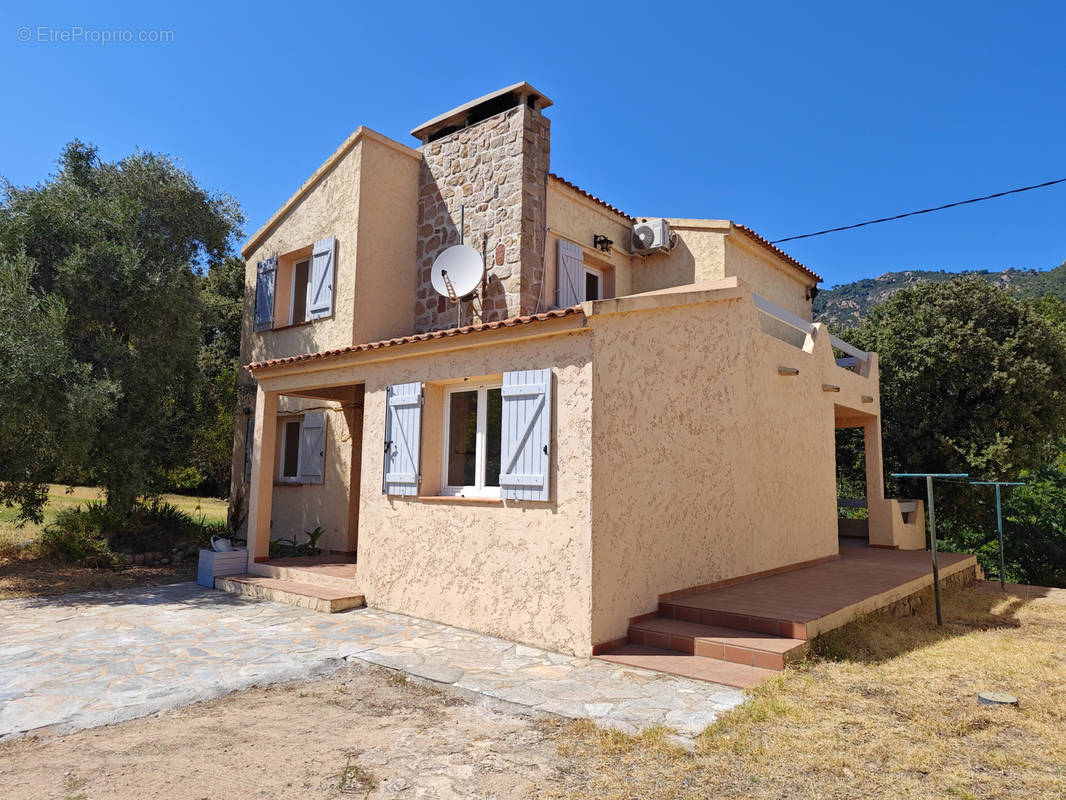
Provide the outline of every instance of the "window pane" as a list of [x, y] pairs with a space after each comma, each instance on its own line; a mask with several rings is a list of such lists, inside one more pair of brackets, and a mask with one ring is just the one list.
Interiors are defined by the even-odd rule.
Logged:
[[292, 322], [295, 323], [306, 321], [306, 310], [307, 288], [309, 277], [309, 261], [303, 261], [295, 264], [294, 281], [294, 288]]
[[499, 487], [499, 479], [501, 468], [501, 430], [502, 408], [502, 393], [500, 388], [487, 390], [487, 413], [485, 486]]
[[449, 430], [447, 486], [475, 486], [477, 426], [477, 391], [472, 391], [451, 393], [449, 404]]
[[599, 276], [591, 272], [585, 272], [585, 300], [596, 300], [601, 299], [600, 294], [600, 281]]
[[285, 422], [284, 435], [284, 457], [282, 473], [282, 477], [297, 477], [299, 465], [300, 425], [299, 421]]

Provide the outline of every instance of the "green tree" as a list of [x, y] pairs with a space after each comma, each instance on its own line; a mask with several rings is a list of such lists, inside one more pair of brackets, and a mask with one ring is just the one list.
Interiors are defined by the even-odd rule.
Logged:
[[40, 522], [47, 494], [45, 485], [59, 471], [83, 463], [96, 426], [112, 410], [117, 387], [110, 380], [93, 378], [90, 366], [77, 362], [65, 338], [66, 310], [60, 298], [43, 294], [30, 286], [35, 264], [24, 256], [13, 258], [0, 254], [0, 373], [0, 502], [20, 507], [19, 520]]
[[[1030, 304], [979, 279], [960, 279], [939, 283], [923, 283], [897, 292], [845, 335], [853, 344], [879, 353], [885, 472], [964, 472], [991, 479], [1014, 479], [1024, 470], [1037, 470], [1057, 456], [1066, 426], [1066, 348], [1059, 330]], [[938, 495], [938, 506], [957, 523], [988, 527], [989, 503], [967, 488], [947, 486]], [[842, 469], [858, 460], [841, 454]], [[913, 493], [914, 487], [906, 486], [903, 493]]]
[[189, 453], [188, 465], [184, 468], [185, 482], [176, 488], [195, 488], [206, 493], [224, 496], [229, 492], [233, 451], [234, 417], [238, 402], [237, 392], [245, 271], [244, 260], [237, 258], [228, 258], [211, 266], [201, 283], [201, 346], [199, 358], [200, 377], [194, 396], [196, 423]]
[[107, 380], [115, 390], [111, 412], [101, 418], [89, 438], [83, 465], [88, 477], [106, 488], [109, 507], [118, 513], [129, 513], [137, 497], [160, 487], [170, 469], [184, 462], [195, 429], [194, 398], [199, 379], [201, 297], [198, 285], [200, 274], [228, 258], [243, 218], [230, 196], [206, 191], [177, 162], [165, 156], [141, 151], [116, 163], [102, 162], [95, 148], [74, 140], [63, 152], [56, 174], [36, 187], [17, 188], [7, 183], [0, 213], [0, 253], [25, 253], [34, 263], [33, 289], [64, 304], [63, 338], [75, 362], [86, 365], [93, 380]]

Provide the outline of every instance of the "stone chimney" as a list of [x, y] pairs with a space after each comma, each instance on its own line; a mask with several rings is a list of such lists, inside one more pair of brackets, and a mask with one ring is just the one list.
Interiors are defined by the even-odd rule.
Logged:
[[547, 309], [548, 298], [542, 297], [546, 227], [546, 186], [550, 153], [550, 121], [540, 112], [552, 102], [526, 83], [519, 83], [485, 96], [446, 113], [411, 131], [423, 144], [419, 184], [415, 324], [416, 333], [449, 328], [456, 325], [456, 305], [436, 293], [431, 284], [431, 266], [444, 249], [459, 243], [461, 207], [465, 207], [464, 241], [484, 256], [486, 277], [475, 299], [462, 303], [462, 325], [535, 313]]

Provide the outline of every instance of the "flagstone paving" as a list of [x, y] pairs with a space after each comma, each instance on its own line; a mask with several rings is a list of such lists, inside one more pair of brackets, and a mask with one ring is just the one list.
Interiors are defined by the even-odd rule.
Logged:
[[329, 615], [265, 601], [242, 598], [187, 583], [166, 586], [0, 601], [0, 740], [42, 730], [63, 732], [121, 721], [205, 700], [247, 687], [323, 674], [352, 659], [387, 667], [473, 695], [483, 695], [533, 710], [574, 718], [588, 718], [629, 732], [662, 723], [690, 737], [714, 721], [718, 714], [743, 702], [744, 694], [738, 689], [539, 649], [437, 623], [369, 608]]

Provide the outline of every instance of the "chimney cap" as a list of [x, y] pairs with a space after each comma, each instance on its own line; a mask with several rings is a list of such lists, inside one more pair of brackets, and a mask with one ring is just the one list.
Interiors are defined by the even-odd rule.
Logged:
[[411, 134], [424, 144], [444, 137], [456, 131], [470, 126], [511, 108], [525, 104], [539, 111], [552, 105], [552, 101], [528, 83], [523, 81], [503, 88], [485, 95], [444, 113], [426, 122], [412, 130]]

